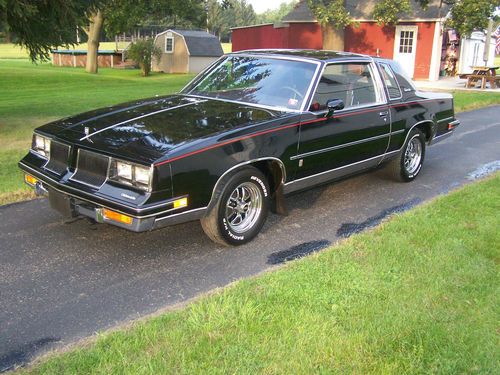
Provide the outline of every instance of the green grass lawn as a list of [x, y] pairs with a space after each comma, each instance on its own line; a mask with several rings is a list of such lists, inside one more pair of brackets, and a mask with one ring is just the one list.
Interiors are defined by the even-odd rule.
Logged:
[[0, 60], [0, 81], [2, 85], [0, 92], [0, 142], [2, 146], [0, 150], [0, 204], [26, 198], [30, 193], [23, 185], [22, 176], [16, 164], [29, 148], [33, 129], [49, 121], [88, 110], [130, 100], [177, 92], [193, 77], [192, 75], [154, 74], [148, 78], [141, 77], [139, 70], [100, 69], [98, 75], [86, 74], [83, 69], [64, 67], [55, 67], [48, 64], [33, 65], [25, 60]]
[[455, 111], [460, 112], [476, 109], [491, 105], [496, 105], [500, 104], [500, 93], [484, 92], [477, 92], [455, 91], [452, 92], [454, 97]]
[[[155, 74], [146, 78], [141, 77], [138, 70], [101, 69], [98, 75], [86, 74], [82, 68], [56, 67], [46, 64], [34, 65], [24, 59], [0, 59], [0, 81], [2, 85], [0, 92], [0, 142], [2, 146], [0, 150], [0, 205], [32, 197], [31, 191], [24, 187], [21, 173], [17, 167], [17, 163], [27, 151], [30, 145], [32, 132], [34, 128], [52, 120], [84, 111], [129, 100], [176, 92], [185, 85], [192, 75], [179, 75]], [[455, 92], [456, 111], [472, 109], [491, 104], [500, 104], [500, 94], [469, 92]], [[4, 45], [0, 44], [0, 56], [2, 56], [2, 49]], [[231, 47], [226, 45], [226, 49]]]
[[94, 343], [49, 358], [27, 371], [36, 374], [203, 374], [207, 373], [268, 374], [307, 374], [311, 373], [370, 374], [500, 374], [499, 320], [500, 316], [500, 214], [500, 173], [488, 180], [473, 184], [403, 214], [399, 214], [375, 229], [353, 237], [328, 250], [291, 263], [280, 269], [251, 279], [245, 279], [178, 310], [134, 323], [126, 329], [101, 334]]

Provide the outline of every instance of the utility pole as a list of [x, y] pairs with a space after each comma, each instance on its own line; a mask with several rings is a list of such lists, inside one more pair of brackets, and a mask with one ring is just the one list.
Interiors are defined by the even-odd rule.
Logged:
[[209, 32], [209, 11], [208, 0], [205, 0], [205, 4], [206, 20], [206, 30], [208, 34]]

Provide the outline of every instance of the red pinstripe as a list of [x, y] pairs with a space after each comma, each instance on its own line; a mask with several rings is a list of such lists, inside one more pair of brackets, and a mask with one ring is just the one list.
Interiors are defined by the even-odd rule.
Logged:
[[[325, 117], [316, 119], [305, 121], [287, 125], [254, 133], [229, 140], [219, 143], [197, 150], [160, 162], [153, 165], [158, 166], [168, 163], [200, 153], [215, 148], [224, 146], [228, 144], [233, 143], [258, 136], [266, 134], [283, 130], [301, 125], [309, 124], [327, 120]], [[361, 114], [380, 110], [380, 108], [374, 108], [370, 109], [367, 109], [334, 116], [331, 118], [338, 118], [345, 117], [356, 114]], [[430, 101], [441, 100], [439, 99], [425, 99], [423, 100], [415, 101], [411, 102], [389, 105], [388, 107], [392, 108], [410, 105], [425, 101]]]

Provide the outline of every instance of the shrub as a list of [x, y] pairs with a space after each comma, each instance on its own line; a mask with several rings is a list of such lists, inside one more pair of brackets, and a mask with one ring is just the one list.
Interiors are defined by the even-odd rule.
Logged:
[[139, 39], [131, 45], [128, 52], [128, 56], [137, 63], [140, 67], [142, 71], [142, 76], [148, 76], [151, 70], [151, 65], [153, 58], [157, 61], [160, 59], [162, 53], [160, 48], [154, 44], [154, 39]]

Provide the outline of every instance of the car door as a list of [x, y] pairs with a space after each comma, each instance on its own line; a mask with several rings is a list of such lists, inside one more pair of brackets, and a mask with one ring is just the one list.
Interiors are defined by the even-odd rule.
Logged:
[[[300, 127], [300, 134], [298, 152], [292, 159], [298, 164], [296, 178], [298, 179], [328, 171], [341, 169], [351, 165], [357, 165], [361, 168], [371, 160], [377, 162], [377, 157], [383, 155], [388, 147], [391, 125], [389, 108], [379, 75], [373, 63], [367, 62], [331, 63], [325, 67], [311, 102], [309, 114], [304, 115]], [[340, 98], [344, 103], [344, 109], [334, 112], [331, 117], [327, 117], [327, 101]]]

